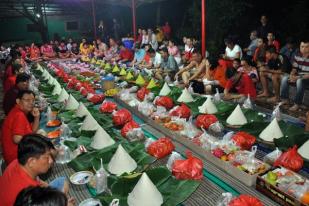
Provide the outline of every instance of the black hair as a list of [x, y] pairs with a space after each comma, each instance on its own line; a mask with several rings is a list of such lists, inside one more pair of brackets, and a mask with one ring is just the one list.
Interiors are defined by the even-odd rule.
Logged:
[[275, 46], [271, 45], [272, 46], [268, 46], [266, 50], [266, 52], [268, 52], [272, 54], [277, 53], [277, 50]]
[[219, 64], [218, 62], [218, 58], [210, 56], [210, 57], [207, 58], [208, 61], [211, 66], [211, 69], [215, 69]]
[[30, 75], [29, 75], [25, 73], [22, 73], [17, 75], [15, 84], [17, 84], [21, 82], [26, 82], [30, 80]]
[[252, 66], [252, 61], [250, 57], [246, 55], [244, 55], [241, 59], [241, 61], [245, 61], [246, 62], [251, 66]]
[[20, 99], [26, 94], [32, 94], [35, 98], [35, 93], [33, 91], [29, 90], [21, 90], [23, 91], [19, 91], [16, 98], [19, 99]]
[[161, 48], [161, 51], [165, 53], [168, 53], [168, 49], [166, 47], [162, 47], [164, 48]]
[[38, 134], [28, 134], [23, 136], [23, 137], [18, 145], [18, 152], [17, 156], [18, 161], [21, 165], [25, 165], [28, 159], [32, 157], [38, 157], [42, 155], [48, 151], [48, 150], [55, 149], [52, 143], [43, 136]]
[[149, 48], [148, 53], [153, 54], [157, 52], [152, 48]]
[[309, 38], [304, 38], [306, 39], [302, 39], [301, 42], [308, 43], [309, 43]]
[[16, 74], [20, 69], [21, 67], [22, 69], [22, 65], [18, 63], [13, 63], [12, 66], [12, 70], [13, 74]]
[[233, 39], [229, 37], [230, 38], [225, 38], [224, 41], [225, 44], [234, 44], [234, 43]]
[[241, 62], [240, 58], [236, 58], [232, 61], [235, 61], [239, 63]]
[[286, 40], [286, 44], [294, 44], [295, 42], [294, 38], [292, 37], [287, 37]]
[[16, 198], [14, 205], [15, 206], [66, 206], [68, 202], [66, 195], [62, 192], [56, 189], [49, 187], [43, 187], [38, 186], [34, 187], [29, 187], [24, 189], [20, 192]]

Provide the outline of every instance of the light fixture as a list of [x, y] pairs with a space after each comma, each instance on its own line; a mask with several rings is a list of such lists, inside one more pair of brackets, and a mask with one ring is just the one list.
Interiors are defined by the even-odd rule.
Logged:
[[38, 12], [36, 15], [37, 18], [40, 18], [41, 16]]

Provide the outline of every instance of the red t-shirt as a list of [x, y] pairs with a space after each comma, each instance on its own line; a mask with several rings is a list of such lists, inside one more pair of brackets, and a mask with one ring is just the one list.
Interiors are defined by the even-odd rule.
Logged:
[[4, 93], [5, 93], [13, 87], [14, 87], [16, 80], [16, 76], [14, 75], [15, 76], [11, 76], [5, 80], [4, 86], [3, 90], [4, 88]]
[[40, 186], [39, 182], [35, 180], [30, 176], [26, 172], [21, 166], [18, 162], [18, 160], [14, 160], [5, 170], [3, 174], [0, 178], [0, 201], [1, 206], [10, 206], [14, 205], [15, 200], [20, 191], [28, 187], [33, 186]]
[[120, 51], [120, 55], [119, 53], [121, 60], [126, 59], [130, 61], [132, 61], [134, 56], [133, 57], [133, 53], [128, 49], [123, 50], [125, 51]]
[[26, 114], [20, 109], [18, 105], [14, 105], [16, 106], [13, 108], [5, 119], [2, 128], [2, 135], [3, 155], [5, 160], [7, 164], [8, 164], [17, 158], [17, 147], [18, 147], [16, 143], [14, 143], [13, 138], [14, 135], [19, 135], [23, 136], [27, 134], [32, 133], [32, 127], [30, 123], [27, 118]]
[[144, 60], [148, 65], [150, 62], [151, 58], [149, 54], [149, 53], [146, 52], [145, 57], [144, 55]]

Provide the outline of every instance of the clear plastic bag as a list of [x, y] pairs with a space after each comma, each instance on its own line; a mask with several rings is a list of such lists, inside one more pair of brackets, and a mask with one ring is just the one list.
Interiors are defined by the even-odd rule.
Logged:
[[213, 98], [214, 102], [217, 103], [221, 101], [221, 98], [218, 88], [216, 88], [216, 93]]
[[119, 92], [119, 96], [122, 101], [128, 101], [132, 100], [132, 95], [131, 97], [130, 90], [128, 89], [124, 89]]
[[193, 138], [198, 134], [199, 130], [194, 126], [193, 122], [192, 118], [193, 120], [192, 116], [191, 116], [188, 121], [183, 124], [184, 126], [184, 130], [181, 131], [181, 134], [192, 139]]
[[263, 160], [264, 162], [269, 164], [271, 165], [281, 156], [282, 152], [283, 151], [278, 150], [280, 149], [276, 147], [277, 148], [273, 151], [269, 153], [265, 156], [264, 156]]
[[213, 135], [217, 136], [221, 136], [223, 133], [224, 128], [222, 124], [218, 121], [210, 125], [208, 129], [209, 133], [211, 133]]
[[250, 97], [250, 94], [248, 94], [248, 96], [244, 102], [243, 104], [243, 108], [248, 109], [253, 109], [253, 105]]
[[146, 138], [145, 143], [144, 141], [145, 149], [147, 149], [150, 144], [154, 142], [155, 142], [155, 140], [151, 138]]
[[216, 206], [228, 206], [232, 199], [233, 199], [233, 195], [230, 193], [222, 193], [222, 194], [218, 199], [216, 203]]
[[135, 128], [127, 132], [126, 137], [129, 141], [130, 142], [136, 141], [140, 141], [144, 139], [145, 138], [144, 133], [141, 128]]
[[171, 155], [170, 155], [166, 164], [166, 166], [171, 172], [172, 170], [172, 166], [175, 160], [179, 160], [184, 158], [177, 152], [173, 151]]
[[145, 100], [143, 102], [139, 103], [138, 107], [138, 111], [140, 111], [143, 115], [148, 116], [150, 116], [155, 110], [155, 108], [153, 104], [148, 102], [145, 97]]
[[275, 117], [277, 120], [278, 121], [282, 120], [282, 115], [280, 110], [280, 106], [282, 105], [281, 101], [275, 108], [272, 113], [271, 119], [272, 121]]

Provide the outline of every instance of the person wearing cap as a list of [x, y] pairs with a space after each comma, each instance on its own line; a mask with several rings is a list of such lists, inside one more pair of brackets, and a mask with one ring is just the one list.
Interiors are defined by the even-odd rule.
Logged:
[[30, 77], [29, 75], [25, 73], [20, 73], [22, 74], [18, 74], [16, 77], [15, 85], [6, 92], [3, 99], [3, 109], [6, 115], [8, 115], [11, 109], [15, 106], [16, 102], [16, 98], [18, 94], [19, 91], [28, 90], [29, 88], [29, 83]]

